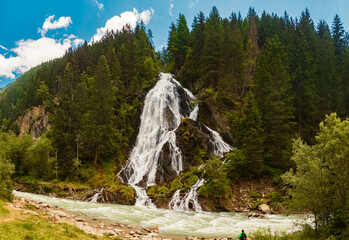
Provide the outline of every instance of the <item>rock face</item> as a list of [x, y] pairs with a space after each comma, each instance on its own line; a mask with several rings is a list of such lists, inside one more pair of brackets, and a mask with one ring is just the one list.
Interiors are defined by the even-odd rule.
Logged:
[[30, 134], [33, 138], [37, 139], [38, 138], [51, 127], [48, 121], [48, 115], [45, 111], [45, 110], [42, 106], [38, 106], [31, 109], [16, 119], [16, 123], [19, 127], [19, 136], [21, 136], [24, 134]]
[[262, 213], [269, 214], [271, 213], [271, 211], [268, 205], [264, 204], [262, 204], [258, 206], [258, 210], [262, 212]]

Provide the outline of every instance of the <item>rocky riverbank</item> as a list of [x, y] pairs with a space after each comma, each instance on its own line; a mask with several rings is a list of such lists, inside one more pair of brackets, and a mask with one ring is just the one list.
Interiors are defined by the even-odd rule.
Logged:
[[[238, 180], [231, 185], [232, 191], [232, 195], [229, 199], [211, 198], [205, 198], [199, 195], [199, 203], [204, 211], [232, 212], [271, 213], [275, 214], [284, 212], [284, 208], [282, 202], [288, 198], [286, 190], [281, 190], [276, 187], [272, 177], [263, 177], [263, 178], [251, 180]], [[87, 185], [72, 183], [66, 183], [38, 182], [34, 184], [30, 184], [22, 181], [17, 181], [14, 185], [14, 189], [23, 192], [29, 192], [54, 197], [85, 201], [90, 201], [95, 194], [100, 193], [99, 197], [95, 199], [97, 202], [130, 205], [134, 205], [135, 201], [133, 189], [127, 186], [116, 188], [107, 186], [97, 188]], [[172, 195], [165, 198], [152, 199], [158, 208], [167, 208]], [[264, 207], [268, 204], [268, 208]]]
[[[25, 213], [43, 217], [49, 219], [53, 224], [58, 223], [65, 223], [76, 227], [89, 234], [99, 237], [103, 237], [107, 236], [113, 239], [118, 238], [116, 239], [145, 240], [177, 240], [181, 239], [192, 240], [214, 240], [211, 238], [207, 238], [195, 236], [184, 237], [179, 235], [167, 236], [163, 235], [159, 229], [156, 226], [143, 228], [138, 226], [127, 225], [117, 222], [113, 222], [100, 218], [96, 218], [83, 214], [69, 211], [42, 202], [38, 202], [18, 197], [10, 205], [11, 208], [25, 212]], [[215, 238], [215, 240], [228, 240], [228, 238]]]

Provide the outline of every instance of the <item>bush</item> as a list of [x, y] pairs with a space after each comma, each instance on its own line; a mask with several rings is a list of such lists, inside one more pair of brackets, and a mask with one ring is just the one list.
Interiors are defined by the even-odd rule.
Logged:
[[14, 166], [10, 161], [6, 159], [1, 155], [0, 156], [0, 200], [11, 201], [12, 201], [13, 196], [12, 195], [12, 183], [11, 176], [13, 172], [14, 168]]
[[275, 202], [281, 202], [282, 198], [281, 194], [277, 192], [276, 192], [272, 191], [274, 192], [270, 192], [265, 196]]
[[251, 194], [249, 194], [251, 198], [256, 199], [260, 198], [261, 196], [261, 194], [257, 192], [253, 191], [251, 192], [249, 193]]
[[228, 153], [225, 159], [225, 160], [227, 163], [227, 177], [230, 179], [237, 179], [242, 176], [247, 175], [246, 173], [247, 169], [246, 168], [247, 162], [246, 158], [244, 154], [241, 150], [237, 149], [234, 149], [232, 152]]
[[183, 184], [179, 181], [181, 180], [176, 179], [172, 181], [171, 186], [171, 192], [173, 192], [177, 190], [181, 189], [182, 185]]
[[227, 178], [227, 172], [225, 164], [221, 164], [223, 163], [218, 159], [211, 159], [213, 160], [208, 160], [205, 167], [204, 177], [205, 181], [204, 185], [201, 187], [199, 193], [204, 196], [208, 197], [209, 196], [218, 197], [222, 197], [226, 198], [231, 195], [231, 191], [229, 183], [229, 181]]

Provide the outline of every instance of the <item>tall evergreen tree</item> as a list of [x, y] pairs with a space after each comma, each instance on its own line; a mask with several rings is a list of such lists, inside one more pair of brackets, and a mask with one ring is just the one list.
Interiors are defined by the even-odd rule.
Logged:
[[335, 54], [337, 57], [338, 63], [342, 62], [341, 61], [341, 58], [344, 52], [346, 45], [346, 37], [344, 28], [342, 23], [340, 17], [336, 14], [333, 21], [332, 25], [331, 30], [333, 41], [334, 46]]
[[234, 127], [235, 131], [234, 135], [236, 139], [236, 147], [242, 151], [246, 159], [247, 166], [248, 171], [248, 175], [253, 176], [257, 176], [262, 173], [263, 165], [264, 140], [262, 116], [252, 91], [248, 91], [244, 99], [244, 105], [242, 106], [241, 113], [235, 121], [237, 121], [237, 126]]
[[205, 43], [203, 47], [202, 68], [202, 82], [204, 86], [212, 85], [212, 87], [216, 87], [218, 83], [219, 78], [220, 78], [223, 67], [222, 57], [223, 49], [223, 27], [221, 18], [218, 11], [216, 7], [213, 7], [211, 12], [205, 24], [204, 31], [205, 39]]
[[336, 64], [333, 46], [329, 28], [325, 21], [320, 21], [317, 28], [317, 32], [316, 57], [315, 56], [316, 61], [317, 89], [320, 95], [319, 110], [323, 116], [337, 110], [337, 108], [339, 101], [339, 97], [337, 93], [339, 85], [339, 76], [336, 72]]
[[283, 45], [282, 45], [277, 36], [272, 38], [268, 39], [262, 50], [258, 59], [257, 68], [255, 79], [256, 91], [256, 99], [262, 115], [265, 140], [265, 145], [264, 156], [266, 164], [273, 167], [286, 169], [289, 165], [289, 158], [291, 150], [292, 137], [294, 136], [294, 114], [292, 87], [289, 74], [288, 62]]
[[297, 24], [296, 29], [294, 45], [294, 51], [291, 57], [291, 62], [292, 80], [293, 88], [296, 94], [296, 111], [298, 127], [298, 134], [307, 141], [311, 141], [318, 128], [319, 119], [321, 119], [319, 109], [319, 96], [316, 87], [316, 57], [315, 53], [316, 51], [316, 33], [314, 27], [313, 21], [311, 20], [309, 12], [307, 8], [306, 11], [302, 13], [300, 20]]
[[94, 164], [98, 164], [98, 160], [101, 156], [105, 157], [112, 153], [115, 153], [118, 134], [114, 122], [114, 103], [115, 99], [114, 92], [115, 90], [112, 84], [110, 76], [110, 70], [105, 56], [102, 55], [99, 59], [95, 75], [91, 80], [89, 92], [89, 111], [85, 114], [84, 119], [85, 123], [84, 124], [85, 128], [83, 132], [84, 139], [89, 139], [86, 149], [90, 149], [90, 153], [94, 155]]

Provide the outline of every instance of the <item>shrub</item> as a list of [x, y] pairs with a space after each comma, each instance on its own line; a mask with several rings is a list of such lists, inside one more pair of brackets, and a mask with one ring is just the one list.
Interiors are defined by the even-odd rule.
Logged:
[[251, 194], [249, 194], [251, 198], [256, 199], [260, 198], [261, 196], [261, 194], [257, 192], [253, 191], [251, 192], [249, 193]]
[[270, 199], [275, 202], [281, 202], [282, 197], [280, 193], [273, 191], [274, 192], [269, 192], [266, 197]]

